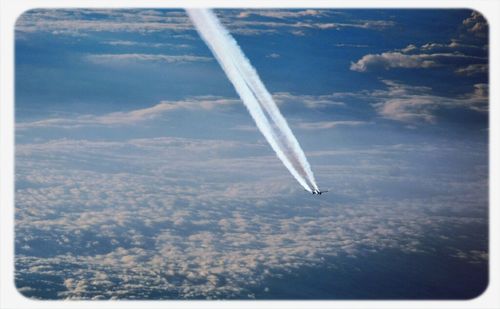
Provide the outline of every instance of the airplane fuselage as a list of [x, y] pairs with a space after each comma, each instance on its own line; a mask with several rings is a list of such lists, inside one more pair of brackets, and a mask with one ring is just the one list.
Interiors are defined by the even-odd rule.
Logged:
[[317, 190], [316, 189], [312, 191], [312, 194], [315, 195], [320, 195], [326, 192], [327, 192], [329, 191], [325, 191]]

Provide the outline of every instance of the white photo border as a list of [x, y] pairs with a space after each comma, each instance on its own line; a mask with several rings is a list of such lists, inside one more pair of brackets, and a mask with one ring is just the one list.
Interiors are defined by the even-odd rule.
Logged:
[[498, 89], [500, 78], [500, 0], [466, 0], [444, 1], [423, 0], [419, 1], [389, 0], [378, 1], [370, 0], [328, 0], [249, 0], [245, 1], [229, 0], [111, 0], [107, 1], [91, 0], [0, 0], [0, 124], [0, 308], [139, 308], [163, 308], [167, 306], [173, 308], [232, 308], [236, 306], [243, 308], [252, 308], [257, 305], [256, 301], [130, 301], [126, 300], [108, 301], [85, 300], [59, 301], [35, 300], [24, 297], [18, 292], [14, 283], [14, 29], [16, 20], [25, 11], [36, 8], [181, 8], [189, 7], [244, 8], [369, 8], [388, 9], [392, 8], [415, 9], [471, 9], [479, 12], [488, 20], [490, 35], [489, 72], [489, 152], [489, 284], [485, 292], [472, 300], [468, 300], [368, 301], [257, 301], [259, 305], [281, 308], [307, 308], [313, 306], [317, 308], [484, 308], [500, 308], [500, 212], [499, 207], [500, 195], [493, 184], [500, 184], [499, 177], [500, 139], [498, 134], [500, 93]]

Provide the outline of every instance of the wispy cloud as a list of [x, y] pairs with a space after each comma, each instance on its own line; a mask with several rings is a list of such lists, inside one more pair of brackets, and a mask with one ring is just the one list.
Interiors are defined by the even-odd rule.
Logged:
[[[63, 9], [51, 10], [42, 9], [29, 11], [23, 14], [16, 25], [16, 30], [20, 33], [49, 32], [56, 35], [84, 35], [90, 32], [129, 32], [146, 33], [162, 31], [184, 32], [193, 30], [193, 26], [183, 11], [135, 10], [137, 9], [115, 10], [91, 9], [75, 9], [69, 10]], [[305, 30], [320, 30], [353, 28], [381, 30], [394, 26], [394, 22], [386, 20], [357, 20], [350, 22], [322, 22], [317, 19], [330, 14], [327, 10], [247, 10], [234, 13], [224, 10], [218, 10], [217, 13], [227, 25], [233, 33], [245, 35], [275, 34], [282, 30], [295, 35], [303, 35]], [[256, 16], [272, 18], [275, 21], [265, 21], [252, 19]], [[314, 20], [308, 20], [304, 18], [314, 18]]]
[[191, 46], [187, 44], [162, 43], [144, 42], [135, 41], [123, 40], [109, 40], [111, 41], [107, 41], [103, 42], [103, 43], [114, 46], [129, 47], [150, 47], [157, 48], [168, 47], [177, 49], [180, 48], [184, 49], [185, 48], [190, 48]]
[[432, 88], [411, 86], [392, 81], [383, 81], [389, 89], [376, 91], [371, 94], [378, 102], [374, 104], [377, 111], [382, 117], [399, 121], [413, 123], [421, 121], [434, 123], [436, 119], [435, 113], [440, 110], [445, 109], [466, 109], [484, 113], [488, 111], [488, 84], [475, 84], [473, 92], [456, 97], [450, 97], [440, 96], [432, 94]]
[[471, 76], [479, 74], [487, 74], [489, 68], [488, 64], [472, 64], [467, 66], [456, 69], [455, 72], [456, 74], [461, 75]]
[[483, 45], [484, 46], [469, 44], [463, 43], [455, 39], [452, 39], [450, 43], [428, 43], [424, 44], [419, 48], [422, 50], [433, 50], [440, 49], [457, 50], [472, 49], [476, 49], [485, 50], [487, 46]]
[[53, 127], [66, 128], [77, 128], [85, 126], [106, 126], [131, 125], [139, 122], [157, 118], [169, 112], [181, 109], [188, 110], [210, 110], [236, 104], [240, 104], [239, 100], [235, 99], [231, 99], [209, 96], [200, 96], [178, 101], [163, 101], [151, 107], [124, 112], [115, 112], [102, 115], [84, 115], [71, 118], [54, 118], [30, 122], [23, 122], [16, 125], [16, 129], [45, 128]]
[[318, 122], [301, 122], [297, 125], [300, 129], [309, 130], [319, 130], [330, 129], [335, 128], [341, 126], [359, 126], [368, 124], [368, 122], [362, 121], [320, 121]]
[[280, 54], [276, 53], [271, 53], [267, 55], [266, 54], [266, 58], [272, 58], [277, 59], [275, 58], [280, 58]]
[[[175, 110], [207, 111], [241, 104], [240, 100], [235, 98], [212, 96], [197, 96], [175, 101], [162, 101], [155, 105], [150, 107], [135, 110], [114, 112], [102, 115], [98, 115], [86, 114], [73, 117], [60, 118], [60, 117], [27, 122], [20, 122], [16, 124], [16, 129], [21, 130], [36, 128], [79, 128], [87, 126], [111, 126], [132, 125], [142, 121], [152, 120], [163, 116]], [[298, 95], [286, 92], [273, 93], [273, 97], [278, 104], [296, 104], [311, 109], [322, 108], [334, 106], [346, 106], [340, 100], [354, 94], [344, 93], [335, 93], [324, 95]], [[240, 130], [245, 130], [241, 128], [234, 128]]]
[[275, 9], [277, 10], [245, 10], [241, 12], [237, 15], [237, 18], [247, 18], [251, 16], [257, 16], [274, 18], [281, 19], [288, 19], [308, 17], [318, 17], [327, 15], [329, 11], [312, 9], [302, 10], [281, 10]]
[[422, 54], [406, 54], [399, 52], [385, 52], [380, 54], [369, 54], [364, 56], [356, 62], [351, 63], [350, 69], [354, 71], [363, 72], [373, 69], [382, 68], [388, 70], [388, 69], [403, 68], [429, 68], [443, 66], [445, 62], [452, 61], [462, 63], [463, 60], [481, 60], [486, 61], [487, 59], [483, 57], [472, 56], [459, 53], [444, 53]]
[[227, 20], [226, 22], [227, 26], [233, 33], [245, 35], [256, 35], [270, 33], [278, 33], [278, 30], [285, 30], [292, 34], [300, 36], [305, 35], [307, 30], [340, 30], [349, 28], [380, 30], [386, 29], [394, 26], [394, 22], [385, 20], [362, 20], [350, 22], [323, 22], [301, 21], [290, 22], [276, 21], [266, 21], [254, 20], [250, 21], [244, 20]]
[[128, 62], [157, 62], [176, 63], [199, 62], [208, 62], [214, 60], [210, 57], [187, 55], [176, 55], [154, 54], [146, 54], [130, 53], [128, 54], [96, 54], [86, 55], [85, 59], [91, 62], [98, 64], [108, 64]]
[[361, 48], [365, 48], [370, 46], [366, 44], [358, 44], [342, 43], [338, 43], [334, 45], [337, 47], [344, 47]]
[[339, 93], [335, 93], [323, 95], [311, 95], [297, 94], [293, 94], [289, 92], [276, 92], [278, 93], [273, 93], [273, 97], [278, 104], [286, 105], [287, 104], [300, 104], [312, 109], [318, 108], [322, 108], [334, 106], [345, 106], [345, 103], [341, 101], [343, 94]]
[[141, 10], [131, 9], [125, 10], [85, 9], [40, 9], [26, 12], [18, 20], [16, 27], [16, 31], [28, 33], [44, 31], [56, 34], [65, 34], [59, 32], [70, 30], [77, 33], [86, 32], [136, 32], [143, 33], [169, 30], [178, 32], [192, 29], [192, 26], [184, 12], [176, 11]]

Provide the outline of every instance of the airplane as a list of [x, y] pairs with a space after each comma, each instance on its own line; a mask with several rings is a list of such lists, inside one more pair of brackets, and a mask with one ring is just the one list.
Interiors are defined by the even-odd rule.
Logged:
[[[325, 193], [329, 191], [327, 190], [322, 191], [318, 189], [319, 190], [313, 189], [315, 190], [311, 191], [311, 194], [316, 195], [323, 195], [321, 194]], [[307, 191], [306, 189], [305, 191]]]

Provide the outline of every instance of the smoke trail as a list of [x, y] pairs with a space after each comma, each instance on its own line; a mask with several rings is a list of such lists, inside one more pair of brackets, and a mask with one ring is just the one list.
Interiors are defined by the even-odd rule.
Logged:
[[284, 118], [277, 107], [272, 97], [260, 79], [257, 73], [236, 42], [210, 9], [186, 9], [197, 30], [216, 58], [247, 108], [259, 129], [285, 166], [302, 186], [309, 191], [313, 189], [318, 190], [312, 171], [303, 151]]

